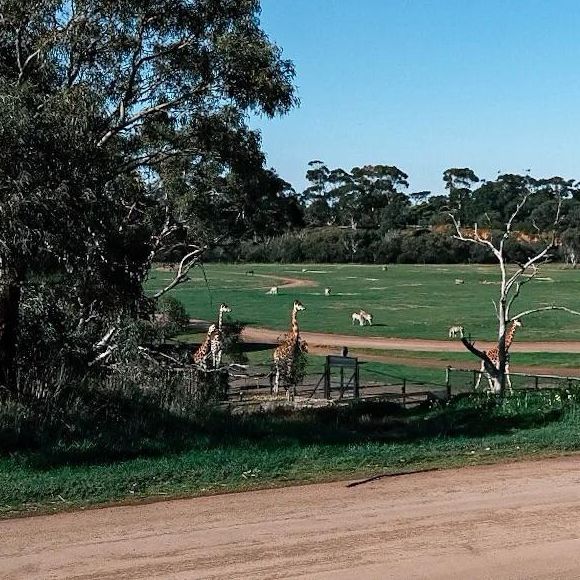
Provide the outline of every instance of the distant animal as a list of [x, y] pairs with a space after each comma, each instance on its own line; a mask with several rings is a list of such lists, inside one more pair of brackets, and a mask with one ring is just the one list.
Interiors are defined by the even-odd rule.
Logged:
[[370, 325], [372, 325], [373, 315], [363, 310], [361, 310], [360, 313], [361, 318]]
[[246, 275], [254, 275], [254, 270], [248, 270], [247, 272], [246, 270]]
[[372, 326], [372, 319], [373, 319], [372, 315], [363, 310], [358, 311], [360, 312], [353, 312], [351, 316], [353, 326], [357, 320], [360, 326], [364, 326], [365, 322]]
[[217, 328], [215, 324], [211, 324], [208, 329], [206, 337], [203, 343], [194, 352], [192, 356], [192, 361], [195, 365], [199, 366], [202, 370], [207, 371], [207, 363], [209, 358], [211, 354], [211, 339], [213, 334]]
[[278, 293], [278, 287], [276, 286], [274, 286], [270, 288], [270, 289], [267, 293], [267, 294], [272, 295], [277, 295]]
[[329, 296], [331, 293], [331, 288], [325, 288], [324, 290], [324, 294], [325, 296]]
[[464, 336], [464, 327], [460, 325], [455, 325], [457, 326], [452, 326], [449, 328], [448, 337], [451, 338], [455, 338], [458, 336], [461, 338], [465, 337]]
[[462, 279], [455, 279], [455, 284], [457, 284], [455, 285], [464, 284], [464, 280]]
[[388, 266], [387, 265], [383, 265], [382, 267], [382, 271], [386, 271], [388, 270]]

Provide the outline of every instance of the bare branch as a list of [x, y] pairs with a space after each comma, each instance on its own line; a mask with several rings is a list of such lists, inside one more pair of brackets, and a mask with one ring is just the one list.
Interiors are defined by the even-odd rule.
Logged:
[[560, 306], [548, 306], [527, 310], [522, 312], [511, 318], [511, 321], [518, 320], [524, 317], [534, 313], [546, 311], [557, 310], [563, 311], [567, 312], [571, 314], [580, 316], [580, 312], [571, 309], [566, 307]]
[[474, 343], [470, 342], [467, 338], [463, 337], [462, 336], [461, 341], [468, 350], [483, 361], [485, 365], [486, 371], [490, 372], [491, 375], [497, 373], [497, 369], [491, 360], [487, 355], [485, 351], [481, 351], [474, 346]]
[[528, 191], [517, 204], [516, 208], [511, 215], [506, 225], [506, 228], [501, 241], [499, 250], [503, 253], [504, 244], [506, 240], [510, 237], [511, 233], [511, 229], [514, 221], [517, 216], [526, 203], [530, 196], [532, 192]]
[[454, 224], [456, 231], [456, 235], [451, 236], [461, 241], [470, 242], [479, 245], [489, 247], [498, 260], [501, 260], [501, 255], [497, 248], [493, 244], [490, 240], [481, 237], [479, 233], [478, 225], [474, 223], [474, 231], [473, 236], [467, 236], [462, 233], [460, 224], [453, 214], [449, 213], [448, 215], [450, 216]]
[[95, 349], [100, 349], [106, 346], [118, 329], [117, 326], [112, 326], [107, 332], [94, 346]]
[[194, 251], [190, 252], [183, 257], [178, 267], [177, 273], [172, 281], [164, 288], [158, 291], [152, 298], [157, 299], [185, 280], [190, 269], [199, 261], [199, 257], [207, 248], [207, 246], [203, 246], [195, 249]]
[[[522, 286], [530, 281], [535, 278], [538, 272], [538, 268], [536, 264], [531, 264], [530, 268], [534, 269], [532, 273], [524, 277], [523, 279], [516, 282], [516, 289], [514, 293], [507, 303], [506, 310], [506, 316], [509, 316], [510, 309], [518, 297], [520, 293]], [[522, 269], [522, 264], [518, 266]], [[525, 272], [525, 268], [521, 273]]]
[[148, 116], [157, 112], [163, 111], [177, 104], [185, 99], [183, 95], [151, 107], [147, 107], [130, 117], [125, 119], [107, 132], [97, 143], [97, 147], [103, 147], [112, 137], [128, 128], [140, 120]]
[[519, 269], [514, 273], [506, 283], [505, 286], [506, 293], [510, 291], [514, 283], [525, 273], [527, 269], [531, 267], [535, 267], [537, 263], [541, 262], [543, 260], [549, 260], [549, 251], [554, 248], [554, 241], [551, 241], [544, 249], [524, 263], [518, 266]]

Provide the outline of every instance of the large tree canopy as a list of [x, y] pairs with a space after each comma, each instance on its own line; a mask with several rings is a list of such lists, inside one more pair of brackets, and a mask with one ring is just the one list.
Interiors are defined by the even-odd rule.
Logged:
[[[0, 378], [6, 383], [13, 360], [22, 296], [33, 282], [38, 289], [46, 278], [65, 287], [68, 313], [78, 327], [92, 328], [94, 349], [105, 349], [116, 331], [108, 327], [126, 313], [134, 315], [143, 309], [142, 283], [155, 254], [168, 247], [178, 250], [189, 268], [203, 249], [199, 239], [199, 218], [193, 210], [197, 196], [213, 194], [207, 204], [219, 203], [223, 191], [215, 188], [216, 180], [237, 180], [247, 185], [254, 179], [265, 179], [259, 134], [248, 128], [245, 116], [250, 112], [271, 116], [287, 112], [296, 102], [293, 87], [294, 68], [260, 28], [258, 0], [45, 0], [0, 0], [0, 275]], [[249, 185], [237, 192], [240, 197], [265, 195]], [[237, 199], [235, 209], [249, 205], [248, 200]]]

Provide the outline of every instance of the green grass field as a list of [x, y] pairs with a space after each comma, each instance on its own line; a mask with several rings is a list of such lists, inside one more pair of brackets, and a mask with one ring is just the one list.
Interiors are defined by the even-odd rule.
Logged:
[[[462, 323], [474, 339], [491, 340], [495, 337], [494, 314], [492, 302], [498, 291], [498, 273], [494, 266], [472, 265], [391, 265], [387, 272], [377, 265], [308, 265], [303, 273], [304, 265], [279, 264], [239, 265], [210, 264], [205, 267], [208, 286], [200, 269], [191, 271], [191, 280], [175, 289], [173, 294], [184, 303], [191, 317], [214, 319], [217, 305], [223, 301], [232, 307], [232, 316], [249, 324], [284, 330], [288, 325], [289, 310], [294, 299], [300, 299], [308, 309], [301, 315], [301, 328], [309, 331], [391, 337], [445, 339], [449, 325]], [[580, 311], [580, 271], [565, 269], [559, 265], [548, 265], [543, 268], [537, 279], [526, 286], [517, 305], [517, 311], [558, 303]], [[550, 312], [532, 315], [525, 320], [525, 325], [518, 333], [518, 341], [580, 340], [580, 318], [563, 312]], [[274, 276], [301, 278], [315, 281], [316, 287], [280, 288], [278, 296], [265, 295], [269, 286], [282, 284]], [[363, 307], [374, 315], [375, 326], [361, 328], [351, 324], [350, 313]], [[166, 284], [172, 274], [162, 270], [154, 270], [147, 286], [152, 291]], [[324, 296], [324, 287], [332, 288], [331, 297]], [[465, 284], [455, 285], [455, 278], [463, 279]], [[256, 275], [246, 275], [252, 269]]]

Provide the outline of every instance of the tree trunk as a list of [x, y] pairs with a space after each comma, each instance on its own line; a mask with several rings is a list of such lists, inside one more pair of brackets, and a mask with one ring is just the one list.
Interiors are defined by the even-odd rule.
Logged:
[[15, 371], [16, 344], [19, 315], [19, 310], [21, 295], [21, 285], [15, 272], [8, 268], [0, 268], [0, 385], [6, 387], [9, 391], [13, 392], [15, 388], [15, 383], [14, 379]]

